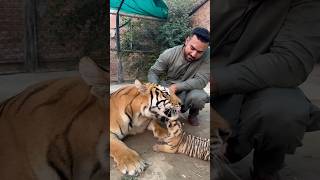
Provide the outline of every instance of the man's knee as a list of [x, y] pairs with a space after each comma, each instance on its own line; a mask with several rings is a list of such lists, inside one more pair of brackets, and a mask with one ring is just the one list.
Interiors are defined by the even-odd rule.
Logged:
[[279, 111], [273, 111], [269, 110], [271, 111], [266, 111], [261, 114], [262, 128], [264, 143], [269, 144], [270, 148], [274, 146], [282, 146], [286, 147], [288, 153], [293, 153], [296, 147], [301, 146], [301, 141], [303, 137], [305, 129], [305, 125], [302, 123], [300, 123], [302, 119], [307, 119], [306, 114], [302, 111], [293, 112], [291, 111], [285, 111], [277, 113]]
[[261, 96], [254, 95], [255, 99], [251, 99], [252, 103], [250, 107], [251, 107], [251, 114], [256, 114], [253, 116], [248, 116], [249, 119], [255, 117], [259, 128], [259, 133], [262, 134], [265, 144], [268, 144], [270, 148], [273, 146], [287, 146], [287, 151], [293, 153], [296, 147], [301, 145], [301, 141], [309, 118], [308, 107], [307, 102], [303, 95], [298, 90], [290, 89], [273, 89], [269, 92], [263, 93], [262, 91]]
[[190, 106], [194, 108], [201, 109], [204, 107], [205, 103], [207, 103], [209, 101], [209, 97], [207, 93], [203, 90], [199, 90], [195, 89], [197, 90], [192, 90], [187, 93], [185, 102], [190, 105]]

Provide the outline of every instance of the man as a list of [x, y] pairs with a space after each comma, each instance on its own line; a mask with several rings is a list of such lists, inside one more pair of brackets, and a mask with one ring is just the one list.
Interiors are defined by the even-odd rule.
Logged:
[[176, 46], [166, 50], [161, 54], [155, 63], [150, 69], [148, 75], [148, 79], [150, 82], [159, 83], [161, 75], [165, 75], [165, 80], [160, 83], [168, 86], [171, 91], [179, 96], [183, 103], [181, 111], [186, 112], [189, 108], [189, 113], [188, 120], [191, 125], [198, 126], [199, 122], [197, 116], [208, 100], [208, 94], [203, 89], [207, 85], [209, 77], [209, 45], [209, 33], [207, 29], [198, 27], [192, 31], [191, 35], [187, 37], [183, 45]]
[[320, 57], [320, 1], [304, 0], [284, 0], [280, 1], [266, 0], [219, 0], [213, 5], [214, 41], [211, 68], [212, 66], [211, 88], [214, 96], [211, 100], [211, 104], [225, 119], [229, 121], [234, 130], [233, 135], [229, 140], [226, 156], [230, 162], [235, 162], [240, 160], [250, 153], [254, 149], [253, 171], [252, 176], [254, 180], [269, 180], [280, 179], [279, 170], [283, 167], [286, 153], [294, 153], [296, 148], [300, 146], [305, 131], [312, 131], [320, 129], [320, 109], [311, 104], [298, 87], [307, 77]]

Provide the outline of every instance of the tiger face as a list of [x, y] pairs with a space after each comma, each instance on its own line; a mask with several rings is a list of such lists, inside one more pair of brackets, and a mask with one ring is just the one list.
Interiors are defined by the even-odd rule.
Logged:
[[183, 133], [183, 125], [185, 124], [179, 121], [168, 121], [166, 124], [166, 126], [168, 130], [169, 137], [177, 137], [182, 135]]
[[148, 117], [158, 119], [173, 120], [178, 119], [181, 108], [181, 101], [174, 93], [170, 92], [169, 88], [157, 84], [151, 83], [147, 83], [143, 85], [140, 83], [137, 79], [135, 83], [135, 85], [141, 89], [142, 85], [146, 90], [146, 94], [150, 95], [149, 98], [148, 102], [150, 102], [148, 106], [150, 107], [144, 107], [145, 116]]

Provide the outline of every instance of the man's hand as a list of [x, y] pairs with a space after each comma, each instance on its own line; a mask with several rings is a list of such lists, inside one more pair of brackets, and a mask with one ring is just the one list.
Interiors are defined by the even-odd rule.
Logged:
[[177, 89], [176, 90], [176, 86], [177, 85], [173, 84], [169, 86], [169, 90], [175, 94]]

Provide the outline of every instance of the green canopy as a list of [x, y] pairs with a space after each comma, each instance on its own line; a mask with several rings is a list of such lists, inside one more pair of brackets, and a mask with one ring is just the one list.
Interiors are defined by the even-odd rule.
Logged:
[[154, 17], [160, 19], [166, 19], [168, 15], [168, 8], [166, 4], [163, 0], [110, 0], [110, 10], [113, 10], [118, 11], [122, 1], [124, 1], [121, 7], [120, 12], [127, 14], [140, 15], [145, 16], [149, 16]]

